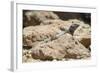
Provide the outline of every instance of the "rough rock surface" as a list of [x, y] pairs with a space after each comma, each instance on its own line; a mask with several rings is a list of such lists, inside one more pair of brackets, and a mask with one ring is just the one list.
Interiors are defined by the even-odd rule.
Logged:
[[[23, 42], [24, 46], [32, 46], [34, 42], [41, 41], [49, 41], [56, 38], [58, 34], [62, 34], [61, 33], [63, 34], [63, 32], [59, 29], [57, 27], [49, 26], [51, 25], [47, 25], [43, 26], [34, 26], [36, 27], [32, 26], [26, 27], [23, 31]], [[41, 29], [40, 30], [40, 28], [41, 28]]]
[[89, 48], [89, 47], [91, 43], [91, 29], [90, 25], [80, 22], [80, 26], [75, 30], [73, 36], [78, 40], [87, 48]]
[[[28, 46], [32, 47], [33, 43], [37, 41], [42, 41], [46, 40], [49, 41], [56, 38], [61, 35], [62, 35], [67, 32], [68, 33], [72, 34], [72, 36], [73, 34], [75, 38], [79, 40], [82, 44], [88, 48], [90, 46], [90, 42], [91, 36], [90, 38], [91, 33], [90, 35], [91, 31], [89, 30], [91, 30], [89, 25], [82, 23], [84, 22], [79, 22], [78, 20], [76, 21], [77, 20], [70, 21], [72, 20], [67, 21], [57, 20], [50, 20], [50, 21], [48, 20], [43, 23], [46, 25], [31, 26], [25, 27], [23, 31], [23, 42], [24, 46]], [[88, 43], [85, 43], [86, 42]]]
[[24, 23], [24, 27], [29, 26], [41, 25], [39, 24], [44, 21], [50, 19], [54, 19], [52, 20], [56, 19], [60, 19], [59, 18], [55, 13], [48, 11], [50, 12], [46, 11], [26, 11], [24, 15], [24, 21], [23, 19]]
[[33, 62], [47, 61], [55, 61], [59, 60], [63, 61], [79, 59], [87, 59], [91, 57], [91, 47], [90, 49], [91, 41], [91, 28], [90, 24], [87, 24], [82, 21], [81, 21], [77, 19], [61, 20], [59, 16], [53, 12], [45, 11], [27, 11], [24, 13], [23, 24], [23, 40], [22, 59], [23, 57], [22, 61], [25, 62]]
[[[33, 43], [39, 41], [49, 41], [55, 39], [60, 36], [64, 34], [64, 33], [68, 33], [72, 34], [73, 33], [75, 29], [71, 27], [74, 25], [76, 25], [71, 23], [70, 23], [66, 21], [58, 20], [50, 20], [52, 21], [47, 21], [43, 24], [47, 24], [45, 25], [31, 26], [25, 27], [23, 31], [23, 45], [26, 46], [32, 47]], [[49, 22], [51, 22], [53, 23], [49, 25]], [[74, 26], [74, 27], [78, 28], [75, 26]]]
[[36, 59], [49, 60], [57, 59], [60, 60], [64, 58], [72, 58], [76, 59], [88, 57], [90, 56], [89, 51], [88, 49], [87, 49], [72, 37], [70, 34], [67, 33], [61, 36], [57, 39], [49, 42], [48, 43], [44, 43], [40, 44], [33, 48], [32, 49], [32, 57]]
[[[91, 28], [89, 24], [86, 24], [84, 22], [76, 19], [70, 19], [70, 20], [68, 20], [69, 23], [72, 23], [72, 25], [71, 25], [72, 27], [70, 27], [72, 30], [69, 30], [69, 31], [72, 31], [74, 29], [74, 27], [77, 27], [77, 29], [74, 30], [73, 35], [74, 38], [76, 38], [77, 40], [80, 41], [81, 44], [83, 44], [86, 48], [89, 48], [90, 45], [91, 43]], [[74, 25], [74, 27], [73, 26]], [[78, 26], [78, 27], [77, 26]]]

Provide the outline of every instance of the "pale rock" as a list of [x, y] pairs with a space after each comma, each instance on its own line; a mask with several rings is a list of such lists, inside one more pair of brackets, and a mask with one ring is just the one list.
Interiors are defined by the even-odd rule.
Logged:
[[91, 44], [91, 29], [89, 25], [85, 24], [80, 26], [75, 30], [75, 31], [73, 36], [78, 40], [87, 48], [89, 48], [89, 47]]
[[[50, 25], [46, 25], [32, 26], [25, 27], [23, 30], [23, 46], [29, 46], [31, 48], [34, 43], [37, 43], [37, 41], [40, 41], [38, 42], [43, 41], [47, 42], [57, 38], [65, 33], [67, 33], [69, 28], [71, 25], [70, 23], [64, 21], [58, 20], [54, 20], [54, 22]], [[56, 24], [61, 21], [63, 23]]]
[[48, 11], [27, 11], [24, 13], [24, 16], [23, 23], [24, 21], [23, 25], [24, 27], [29, 26], [41, 25], [39, 24], [44, 21], [50, 19], [54, 19], [52, 20], [56, 19], [60, 19], [59, 18], [55, 13]]
[[73, 38], [70, 34], [67, 33], [61, 36], [57, 39], [49, 42], [48, 43], [44, 43], [43, 45], [43, 43], [36, 46], [37, 47], [32, 48], [32, 57], [36, 59], [47, 60], [51, 60], [55, 59], [62, 60], [64, 58], [70, 58], [74, 59], [72, 58], [76, 59], [88, 57], [90, 56], [89, 50], [87, 49], [81, 44]]

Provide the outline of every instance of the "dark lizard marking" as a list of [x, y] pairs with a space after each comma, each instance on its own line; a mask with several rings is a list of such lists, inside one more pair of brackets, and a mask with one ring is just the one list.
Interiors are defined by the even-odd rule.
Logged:
[[77, 24], [72, 24], [69, 29], [69, 33], [73, 35], [74, 31], [80, 26]]

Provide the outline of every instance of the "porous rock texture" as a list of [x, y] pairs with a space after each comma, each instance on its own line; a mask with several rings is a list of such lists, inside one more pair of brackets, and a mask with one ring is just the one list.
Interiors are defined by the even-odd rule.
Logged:
[[23, 31], [23, 46], [27, 46], [32, 47], [33, 45], [33, 43], [35, 43], [39, 41], [49, 41], [55, 39], [61, 35], [62, 35], [67, 32], [68, 32], [68, 30], [70, 26], [70, 24], [66, 23], [68, 24], [63, 24], [66, 22], [62, 21], [63, 22], [65, 22], [58, 25], [58, 24], [45, 25], [31, 26], [25, 27]]
[[26, 12], [22, 15], [24, 16], [23, 19], [24, 17], [23, 22], [24, 26], [23, 24], [24, 27], [32, 25], [35, 26], [36, 25], [40, 25], [40, 23], [44, 21], [50, 19], [54, 19], [52, 20], [56, 19], [60, 19], [59, 18], [55, 13], [48, 11], [24, 11]]
[[77, 59], [81, 58], [88, 57], [90, 56], [89, 51], [88, 49], [87, 49], [81, 44], [73, 38], [70, 34], [67, 33], [61, 36], [57, 39], [47, 43], [43, 42], [45, 43], [40, 44], [35, 47], [33, 47], [32, 52], [32, 57], [36, 59], [47, 60], [57, 59], [60, 60], [64, 58], [72, 58]]
[[[42, 11], [26, 11], [27, 23], [22, 23], [26, 26], [23, 27], [23, 49], [22, 54], [23, 52], [23, 57], [22, 61], [25, 62], [34, 62], [47, 61], [60, 60], [64, 60], [77, 59], [85, 59], [90, 58], [91, 54], [90, 48], [91, 42], [91, 30], [90, 25], [85, 23], [82, 21], [76, 19], [64, 20], [59, 19], [59, 16], [52, 12]], [[36, 21], [33, 20], [35, 19]]]
[[79, 25], [80, 25], [74, 32], [73, 37], [77, 39], [79, 41], [87, 48], [89, 48], [89, 47], [91, 43], [91, 29], [90, 25], [84, 23], [84, 22], [77, 20], [70, 20], [70, 21]]

